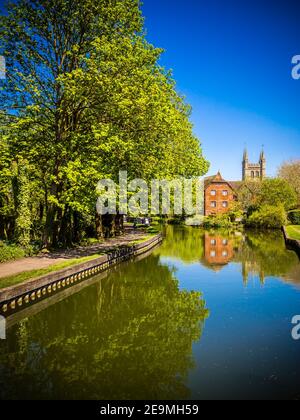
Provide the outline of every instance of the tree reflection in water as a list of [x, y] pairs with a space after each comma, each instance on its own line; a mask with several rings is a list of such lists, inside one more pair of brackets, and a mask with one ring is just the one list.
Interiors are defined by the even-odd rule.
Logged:
[[235, 232], [229, 232], [217, 230], [213, 231], [204, 231], [198, 228], [176, 228], [169, 226], [166, 230], [166, 239], [161, 248], [158, 252], [164, 256], [178, 259], [186, 263], [191, 263], [200, 262], [204, 266], [215, 271], [220, 271], [231, 262], [235, 262], [240, 264], [244, 283], [247, 284], [250, 276], [259, 276], [262, 283], [265, 282], [266, 277], [274, 276], [279, 277], [300, 283], [299, 272], [299, 259], [295, 252], [288, 250], [286, 247], [283, 235], [280, 231], [273, 231], [259, 232], [255, 231]]
[[[151, 256], [141, 261], [122, 265], [102, 280], [72, 296], [17, 324], [8, 330], [7, 341], [0, 341], [0, 398], [86, 399], [181, 399], [190, 398], [193, 387], [188, 378], [189, 373], [195, 368], [193, 344], [201, 338], [205, 320], [208, 315], [201, 293], [182, 291], [176, 278], [175, 267], [199, 264], [199, 276], [205, 279], [208, 269], [221, 272], [231, 262], [240, 265], [241, 276], [235, 269], [233, 280], [247, 282], [252, 275], [260, 277], [262, 283], [272, 277], [300, 283], [299, 274], [299, 259], [295, 253], [286, 249], [281, 232], [258, 233], [254, 232], [237, 233], [208, 232], [195, 228], [168, 227], [165, 242]], [[216, 343], [219, 351], [222, 347], [222, 339]], [[180, 275], [188, 275], [185, 266]], [[213, 346], [210, 350], [213, 355], [216, 350]], [[208, 337], [215, 333], [208, 330]], [[215, 308], [214, 317], [219, 314]], [[224, 316], [232, 316], [231, 311]]]
[[125, 264], [103, 280], [75, 295], [16, 325], [9, 332], [7, 341], [0, 344], [0, 397], [9, 399], [13, 398], [102, 399], [154, 399], [189, 398], [190, 392], [186, 384], [189, 370], [193, 368], [192, 344], [200, 339], [204, 321], [208, 314], [200, 293], [180, 291], [173, 271], [159, 263], [159, 256], [151, 256], [137, 263]]

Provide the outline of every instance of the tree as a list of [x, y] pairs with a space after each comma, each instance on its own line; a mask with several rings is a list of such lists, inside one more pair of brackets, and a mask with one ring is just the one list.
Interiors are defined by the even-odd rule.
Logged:
[[262, 229], [280, 229], [287, 224], [287, 218], [285, 210], [282, 204], [276, 206], [266, 205], [262, 205], [259, 209], [253, 212], [247, 221], [247, 226]]
[[278, 173], [278, 177], [287, 181], [292, 188], [296, 191], [298, 198], [298, 206], [300, 206], [300, 160], [295, 160], [283, 163], [279, 169]]
[[191, 392], [187, 384], [188, 373], [195, 365], [193, 354], [193, 344], [200, 340], [209, 313], [202, 295], [198, 292], [181, 290], [172, 268], [161, 264], [159, 256], [152, 255], [136, 264], [124, 264], [121, 269], [98, 281], [90, 287], [56, 304], [15, 326], [16, 335], [11, 334], [1, 348], [0, 359], [1, 366], [0, 387], [0, 399], [15, 398], [74, 399], [178, 399], [183, 400], [191, 397]]
[[249, 209], [257, 206], [258, 204], [258, 199], [261, 192], [262, 184], [261, 182], [249, 180], [247, 180], [242, 182], [237, 191], [238, 202], [243, 210], [248, 212]]
[[170, 74], [157, 64], [162, 51], [147, 43], [142, 32], [143, 24], [138, 0], [84, 0], [80, 2], [73, 0], [20, 0], [9, 5], [8, 14], [0, 18], [0, 50], [7, 60], [7, 79], [0, 94], [0, 108], [9, 114], [10, 121], [7, 141], [11, 156], [27, 160], [34, 174], [37, 186], [35, 207], [40, 209], [40, 218], [45, 246], [68, 245], [78, 240], [82, 231], [94, 218], [96, 198], [96, 185], [99, 179], [108, 178], [115, 180], [120, 169], [128, 170], [130, 178], [141, 177], [145, 179], [179, 176], [193, 177], [205, 174], [209, 165], [203, 157], [199, 141], [193, 134], [189, 118], [191, 109], [176, 92], [175, 83]]
[[258, 202], [260, 206], [264, 205], [277, 206], [282, 205], [285, 209], [287, 211], [294, 208], [297, 203], [297, 196], [293, 188], [289, 185], [287, 181], [278, 178], [276, 179], [265, 179], [262, 183], [258, 198]]
[[16, 238], [18, 243], [25, 248], [29, 246], [30, 242], [30, 235], [32, 223], [31, 211], [30, 210], [31, 189], [30, 182], [28, 176], [27, 164], [24, 161], [20, 163], [18, 170], [17, 183], [18, 192], [17, 193], [17, 206], [16, 229]]

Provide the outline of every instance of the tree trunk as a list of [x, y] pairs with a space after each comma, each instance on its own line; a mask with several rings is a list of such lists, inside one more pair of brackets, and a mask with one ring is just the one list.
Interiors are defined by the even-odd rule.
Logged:
[[97, 239], [100, 240], [104, 238], [103, 223], [102, 216], [100, 215], [96, 212], [95, 218], [96, 232]]
[[116, 235], [119, 236], [123, 234], [124, 232], [123, 215], [121, 215], [118, 213], [115, 218], [116, 231]]
[[80, 215], [78, 212], [74, 211], [73, 214], [73, 221], [72, 238], [72, 242], [75, 243], [79, 243], [81, 239], [80, 230]]

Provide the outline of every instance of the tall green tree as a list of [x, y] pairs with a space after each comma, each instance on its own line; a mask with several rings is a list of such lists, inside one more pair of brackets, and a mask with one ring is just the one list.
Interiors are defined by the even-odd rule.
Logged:
[[294, 189], [290, 186], [288, 182], [282, 179], [267, 179], [262, 182], [261, 189], [259, 193], [258, 201], [260, 205], [264, 205], [277, 206], [281, 205], [284, 206], [285, 210], [290, 210], [294, 208], [297, 204], [297, 195]]
[[81, 229], [94, 218], [96, 197], [95, 187], [98, 180], [106, 176], [115, 180], [120, 169], [127, 169], [131, 178], [138, 176], [145, 179], [167, 177], [178, 175], [192, 177], [204, 174], [208, 168], [197, 139], [193, 136], [192, 127], [189, 121], [190, 109], [176, 92], [173, 78], [157, 64], [161, 51], [148, 44], [143, 35], [143, 22], [138, 0], [37, 0], [18, 0], [8, 6], [8, 14], [0, 17], [0, 51], [7, 59], [7, 79], [0, 94], [0, 108], [9, 114], [11, 119], [8, 142], [11, 155], [27, 160], [34, 173], [39, 191], [36, 196], [40, 201], [34, 208], [39, 208], [43, 227], [43, 241], [45, 245], [69, 244], [79, 239]]
[[278, 177], [288, 182], [290, 186], [294, 189], [297, 194], [298, 200], [298, 206], [300, 206], [300, 160], [291, 160], [293, 161], [284, 162], [280, 167], [278, 173]]

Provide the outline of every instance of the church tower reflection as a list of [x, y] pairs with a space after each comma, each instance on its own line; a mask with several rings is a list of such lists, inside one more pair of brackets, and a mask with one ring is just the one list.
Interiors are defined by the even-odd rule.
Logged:
[[242, 268], [243, 282], [245, 286], [247, 286], [249, 282], [249, 278], [259, 276], [260, 283], [263, 285], [265, 284], [265, 274], [264, 270], [261, 266], [261, 265], [256, 262], [252, 261], [247, 261], [243, 260], [242, 263]]

